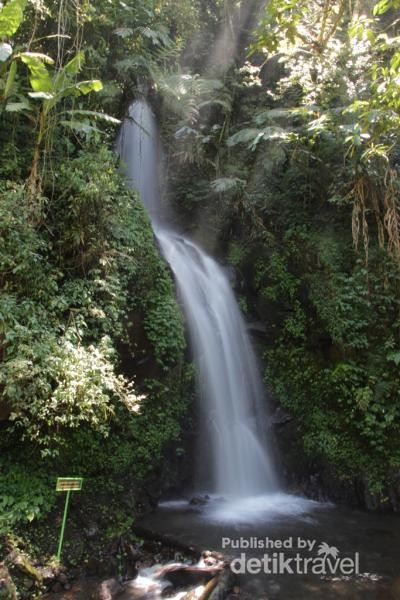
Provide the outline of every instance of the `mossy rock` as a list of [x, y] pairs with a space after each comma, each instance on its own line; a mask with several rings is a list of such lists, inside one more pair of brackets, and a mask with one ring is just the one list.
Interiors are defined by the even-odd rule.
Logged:
[[39, 570], [34, 567], [29, 560], [25, 555], [21, 554], [14, 550], [9, 556], [8, 559], [17, 570], [21, 573], [41, 586], [43, 582], [43, 577]]

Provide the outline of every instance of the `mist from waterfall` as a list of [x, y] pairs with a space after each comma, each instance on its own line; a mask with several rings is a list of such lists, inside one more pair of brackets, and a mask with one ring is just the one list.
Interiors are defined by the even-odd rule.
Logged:
[[163, 254], [173, 273], [185, 315], [197, 371], [198, 392], [201, 412], [200, 452], [207, 458], [207, 467], [211, 474], [211, 491], [227, 497], [243, 497], [272, 492], [277, 489], [277, 480], [268, 448], [264, 393], [257, 362], [245, 324], [224, 269], [186, 236], [172, 229], [163, 217], [160, 188], [159, 168], [161, 156], [157, 122], [150, 107], [145, 101], [136, 101], [129, 107], [129, 117], [124, 120], [118, 140], [118, 149], [130, 184], [139, 191], [151, 219], [154, 231]]

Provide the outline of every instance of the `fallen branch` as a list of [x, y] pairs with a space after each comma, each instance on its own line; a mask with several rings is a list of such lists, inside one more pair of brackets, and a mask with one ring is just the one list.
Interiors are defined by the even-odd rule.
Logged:
[[199, 600], [208, 600], [210, 595], [218, 584], [219, 580], [219, 579], [218, 575], [208, 582]]
[[157, 571], [156, 576], [158, 578], [164, 579], [164, 578], [168, 579], [168, 575], [172, 573], [176, 573], [180, 572], [195, 575], [203, 576], [214, 577], [220, 573], [224, 568], [222, 564], [208, 567], [200, 567], [193, 565], [183, 565], [179, 563], [167, 565], [162, 567]]

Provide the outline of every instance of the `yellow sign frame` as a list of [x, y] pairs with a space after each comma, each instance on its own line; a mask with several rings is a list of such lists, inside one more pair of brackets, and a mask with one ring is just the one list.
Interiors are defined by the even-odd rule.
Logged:
[[61, 477], [57, 479], [56, 491], [81, 491], [82, 488], [83, 478], [65, 477]]

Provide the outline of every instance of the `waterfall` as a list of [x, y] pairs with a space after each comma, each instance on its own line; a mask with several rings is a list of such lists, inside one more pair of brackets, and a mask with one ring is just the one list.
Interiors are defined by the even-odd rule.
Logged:
[[118, 149], [131, 185], [139, 191], [152, 221], [154, 231], [162, 252], [174, 275], [185, 315], [197, 371], [198, 390], [202, 419], [201, 439], [203, 444], [202, 452], [208, 457], [208, 467], [211, 472], [211, 491], [228, 497], [241, 497], [268, 493], [278, 488], [266, 437], [267, 423], [264, 413], [263, 387], [255, 356], [245, 324], [224, 269], [186, 236], [171, 228], [163, 217], [160, 187], [159, 166], [161, 154], [156, 120], [148, 104], [143, 101], [136, 101], [130, 106], [129, 117], [124, 120], [118, 141]]

